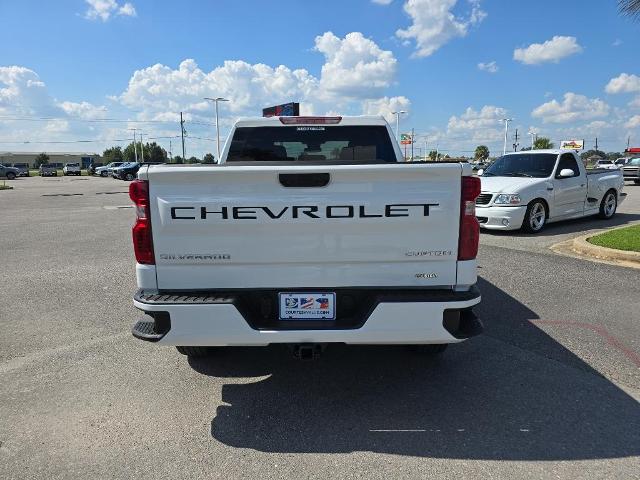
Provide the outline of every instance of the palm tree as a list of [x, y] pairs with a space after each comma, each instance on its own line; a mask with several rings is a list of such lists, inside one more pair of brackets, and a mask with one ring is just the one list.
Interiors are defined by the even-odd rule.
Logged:
[[553, 149], [555, 145], [551, 142], [549, 138], [545, 137], [538, 137], [534, 142], [533, 149]]
[[622, 14], [630, 17], [633, 19], [640, 19], [640, 0], [618, 0], [618, 4], [619, 10]]

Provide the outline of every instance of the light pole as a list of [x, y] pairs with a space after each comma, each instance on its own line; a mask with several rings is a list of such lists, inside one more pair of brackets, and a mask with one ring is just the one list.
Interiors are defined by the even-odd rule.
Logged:
[[503, 151], [503, 155], [507, 154], [506, 153], [507, 140], [508, 130], [508, 123], [514, 120], [511, 118], [504, 118], [500, 120], [505, 123], [504, 140]]
[[537, 134], [537, 133], [532, 130], [531, 129], [528, 133], [530, 136], [531, 134], [531, 150], [533, 150], [534, 144], [534, 139]]
[[143, 136], [142, 132], [139, 134], [141, 146], [141, 162], [144, 163], [144, 150], [142, 136]]
[[392, 112], [391, 113], [396, 116], [396, 138], [398, 142], [400, 142], [399, 131], [399, 122], [400, 116], [401, 114], [405, 114], [408, 112], [401, 110], [400, 111], [396, 111]]
[[220, 160], [220, 142], [219, 125], [218, 102], [226, 102], [230, 100], [220, 97], [212, 98], [206, 97], [203, 99], [211, 101], [215, 103], [216, 125], [217, 150], [217, 156], [216, 160], [219, 164]]

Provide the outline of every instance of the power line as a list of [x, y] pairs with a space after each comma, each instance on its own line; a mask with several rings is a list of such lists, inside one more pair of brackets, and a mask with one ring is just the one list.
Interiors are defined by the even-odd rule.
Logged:
[[[38, 122], [43, 121], [54, 121], [56, 120], [78, 122], [95, 123], [139, 123], [162, 124], [171, 124], [175, 123], [175, 120], [140, 120], [118, 119], [111, 118], [95, 119], [86, 119], [75, 117], [37, 117], [15, 116], [8, 116], [0, 116], [0, 120], [13, 121], [34, 121]], [[183, 121], [186, 123], [209, 126], [215, 126], [215, 123], [203, 121], [185, 120]]]

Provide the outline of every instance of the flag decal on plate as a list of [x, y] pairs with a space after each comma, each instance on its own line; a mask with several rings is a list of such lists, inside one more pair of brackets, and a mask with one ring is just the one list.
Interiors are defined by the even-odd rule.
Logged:
[[334, 320], [336, 315], [335, 308], [335, 293], [311, 293], [307, 292], [301, 293], [294, 293], [284, 292], [279, 294], [280, 313], [279, 318], [282, 320]]

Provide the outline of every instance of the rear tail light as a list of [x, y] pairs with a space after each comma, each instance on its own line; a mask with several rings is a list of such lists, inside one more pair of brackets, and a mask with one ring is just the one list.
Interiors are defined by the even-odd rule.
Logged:
[[141, 264], [155, 264], [155, 260], [153, 248], [150, 213], [150, 207], [148, 182], [143, 180], [135, 180], [129, 184], [129, 195], [136, 208], [136, 221], [133, 227], [132, 232], [133, 243], [136, 261]]
[[342, 116], [330, 117], [292, 116], [290, 117], [278, 117], [281, 123], [286, 125], [309, 124], [338, 124], [342, 121]]
[[475, 215], [475, 199], [480, 193], [480, 180], [478, 177], [464, 176], [462, 178], [459, 239], [458, 260], [471, 260], [476, 258], [478, 250], [479, 240], [479, 224]]

